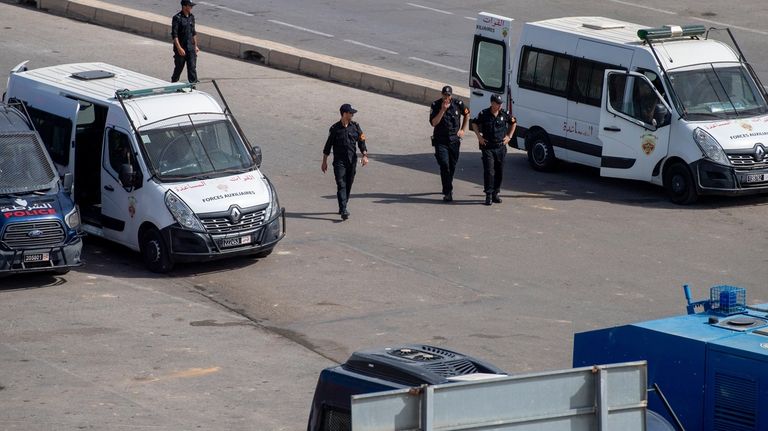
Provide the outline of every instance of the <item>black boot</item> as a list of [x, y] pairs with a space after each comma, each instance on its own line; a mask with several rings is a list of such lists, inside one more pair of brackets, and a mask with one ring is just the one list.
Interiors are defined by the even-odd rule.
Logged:
[[486, 194], [484, 205], [488, 206], [492, 205], [492, 196], [489, 192], [489, 194]]
[[502, 201], [502, 200], [497, 193], [493, 193], [495, 194], [492, 194], [492, 202], [495, 203], [501, 203]]
[[450, 193], [446, 193], [443, 198], [443, 201], [447, 202], [451, 202], [453, 200], [451, 191]]
[[350, 214], [348, 210], [347, 209], [343, 209], [341, 213], [341, 216], [342, 220], [346, 220], [349, 218]]

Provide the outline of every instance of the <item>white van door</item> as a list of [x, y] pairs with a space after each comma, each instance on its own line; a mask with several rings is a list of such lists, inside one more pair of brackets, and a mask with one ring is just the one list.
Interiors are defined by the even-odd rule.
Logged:
[[101, 211], [102, 233], [105, 238], [130, 246], [136, 244], [136, 211], [137, 203], [133, 186], [123, 184], [120, 178], [120, 172], [122, 165], [127, 164], [133, 166], [134, 172], [139, 172], [139, 166], [135, 158], [136, 152], [132, 146], [129, 131], [116, 127], [107, 127], [104, 138], [103, 159], [101, 166], [102, 204]]
[[[53, 96], [43, 98], [44, 104], [33, 103], [25, 100], [28, 107], [33, 108], [30, 113], [36, 128], [44, 138], [44, 142], [55, 164], [60, 176], [69, 173], [75, 174], [75, 142], [77, 118], [80, 107], [78, 101], [69, 98]], [[37, 101], [38, 97], [33, 99]]]
[[504, 107], [511, 111], [509, 84], [511, 63], [511, 26], [514, 19], [484, 12], [480, 12], [476, 20], [476, 27], [472, 51], [470, 77], [470, 109], [472, 118], [477, 116], [481, 110], [490, 106], [490, 95], [495, 94], [501, 95], [505, 102]]
[[602, 143], [601, 172], [603, 176], [649, 181], [653, 180], [654, 170], [662, 159], [667, 156], [669, 144], [671, 111], [669, 107], [650, 81], [643, 74], [618, 70], [606, 70], [604, 75], [602, 104], [598, 134]]

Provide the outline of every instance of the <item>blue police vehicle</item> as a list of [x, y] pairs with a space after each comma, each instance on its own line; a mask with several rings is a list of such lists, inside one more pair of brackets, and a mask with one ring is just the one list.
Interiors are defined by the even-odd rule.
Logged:
[[63, 183], [39, 136], [21, 104], [11, 102], [7, 104], [0, 103], [0, 276], [14, 273], [47, 271], [62, 274], [82, 264], [81, 257], [82, 242], [80, 230], [80, 215], [70, 196], [71, 176], [65, 176]]

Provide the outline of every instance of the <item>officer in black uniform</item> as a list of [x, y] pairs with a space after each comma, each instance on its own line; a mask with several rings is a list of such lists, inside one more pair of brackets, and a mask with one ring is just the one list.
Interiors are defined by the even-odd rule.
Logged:
[[516, 128], [516, 119], [505, 110], [501, 109], [502, 101], [501, 96], [493, 94], [490, 107], [483, 110], [472, 122], [472, 130], [476, 133], [481, 151], [484, 173], [485, 205], [502, 202], [499, 194], [503, 176], [504, 159], [507, 151], [506, 146], [511, 140]]
[[357, 152], [357, 146], [362, 154], [361, 166], [366, 166], [368, 162], [367, 150], [365, 136], [357, 122], [352, 121], [352, 117], [357, 111], [348, 104], [343, 104], [340, 108], [341, 119], [330, 127], [329, 134], [323, 150], [323, 157], [321, 169], [324, 174], [327, 170], [327, 159], [333, 149], [333, 169], [337, 186], [337, 196], [340, 216], [343, 220], [347, 220], [350, 215], [347, 205], [356, 172]]
[[181, 11], [173, 16], [171, 30], [173, 40], [174, 58], [175, 67], [172, 75], [171, 82], [177, 82], [186, 63], [188, 79], [190, 83], [198, 82], [196, 68], [196, 60], [199, 47], [195, 25], [195, 18], [192, 12], [192, 8], [196, 4], [189, 0], [181, 0]]
[[440, 167], [443, 200], [447, 202], [452, 201], [452, 181], [459, 156], [460, 142], [468, 128], [469, 110], [460, 99], [452, 99], [452, 87], [445, 85], [442, 89], [442, 98], [433, 102], [430, 111], [430, 123], [434, 128], [432, 139], [432, 144], [435, 148], [435, 156]]

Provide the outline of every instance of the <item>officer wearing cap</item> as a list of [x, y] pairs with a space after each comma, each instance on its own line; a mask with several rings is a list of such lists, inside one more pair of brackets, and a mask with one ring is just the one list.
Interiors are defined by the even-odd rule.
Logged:
[[490, 107], [483, 110], [472, 122], [472, 130], [477, 134], [483, 164], [484, 176], [485, 205], [502, 202], [499, 194], [503, 176], [504, 159], [507, 152], [506, 148], [515, 132], [516, 124], [516, 119], [506, 111], [502, 109], [502, 98], [495, 94], [490, 97], [491, 103]]
[[433, 128], [432, 143], [435, 149], [435, 157], [440, 168], [442, 187], [443, 201], [452, 202], [452, 182], [459, 155], [460, 142], [468, 127], [470, 111], [461, 100], [452, 98], [452, 87], [447, 85], [442, 88], [442, 97], [432, 103], [430, 111], [430, 123]]
[[337, 199], [342, 220], [347, 220], [350, 215], [347, 206], [356, 172], [357, 156], [357, 146], [362, 154], [361, 164], [365, 167], [368, 163], [368, 154], [365, 140], [365, 136], [357, 122], [352, 121], [352, 117], [357, 111], [349, 104], [344, 103], [340, 108], [341, 119], [330, 127], [329, 134], [323, 150], [323, 157], [321, 165], [321, 169], [324, 174], [328, 169], [327, 159], [333, 149], [333, 168], [337, 189]]
[[171, 33], [173, 41], [174, 59], [174, 70], [172, 75], [171, 82], [177, 82], [186, 64], [188, 80], [191, 84], [198, 81], [196, 69], [196, 59], [199, 51], [199, 47], [195, 25], [195, 18], [192, 12], [192, 8], [196, 4], [189, 0], [181, 0], [181, 11], [172, 17]]

